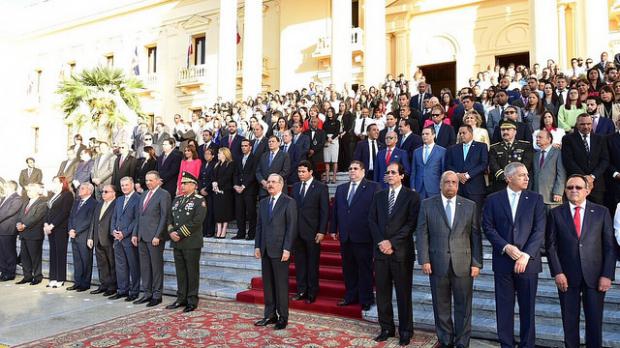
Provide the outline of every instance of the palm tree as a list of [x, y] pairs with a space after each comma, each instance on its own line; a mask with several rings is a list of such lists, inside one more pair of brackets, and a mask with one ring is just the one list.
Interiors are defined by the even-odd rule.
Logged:
[[76, 75], [72, 74], [69, 78], [61, 81], [56, 92], [64, 97], [61, 104], [66, 120], [77, 127], [78, 131], [84, 127], [91, 127], [97, 131], [98, 139], [106, 139], [111, 143], [118, 133], [122, 131], [124, 127], [136, 125], [138, 119], [143, 117], [138, 96], [139, 89], [143, 88], [142, 82], [134, 77], [126, 77], [121, 69], [106, 67], [97, 67], [91, 70], [84, 70]]

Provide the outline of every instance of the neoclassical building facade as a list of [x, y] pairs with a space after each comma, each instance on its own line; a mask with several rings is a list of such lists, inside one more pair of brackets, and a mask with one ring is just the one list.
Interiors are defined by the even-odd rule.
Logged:
[[0, 92], [4, 100], [0, 118], [0, 135], [9, 146], [2, 154], [4, 165], [0, 167], [0, 177], [16, 178], [26, 156], [34, 156], [45, 171], [45, 179], [49, 180], [65, 152], [67, 138], [74, 130], [66, 124], [60, 108], [60, 96], [55, 93], [59, 82], [73, 72], [99, 65], [108, 65], [124, 69], [129, 74], [135, 74], [136, 63], [145, 88], [141, 93], [143, 112], [170, 122], [174, 113], [187, 114], [220, 100], [239, 100], [270, 90], [289, 91], [307, 86], [309, 82], [342, 86], [346, 83], [374, 85], [384, 80], [386, 74], [404, 74], [408, 79], [420, 68], [428, 78], [441, 79], [450, 86], [465, 86], [470, 77], [498, 62], [541, 63], [552, 58], [564, 68], [572, 57], [592, 57], [596, 61], [601, 51], [620, 52], [620, 4], [609, 0], [203, 0], [143, 0], [103, 1], [33, 0], [25, 7], [16, 10], [14, 20], [0, 28], [0, 47], [2, 53]]

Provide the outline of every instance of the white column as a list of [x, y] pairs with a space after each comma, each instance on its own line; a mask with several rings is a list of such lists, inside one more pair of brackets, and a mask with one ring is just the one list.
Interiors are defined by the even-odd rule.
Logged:
[[413, 77], [409, 75], [408, 62], [409, 51], [408, 46], [408, 35], [407, 30], [402, 30], [395, 33], [395, 64], [394, 68], [395, 78], [400, 74], [403, 73], [407, 79], [411, 79]]
[[219, 44], [218, 57], [218, 95], [225, 102], [234, 101], [236, 93], [236, 66], [237, 62], [236, 53], [237, 25], [236, 27], [237, 13], [237, 0], [220, 0]]
[[331, 59], [331, 81], [334, 85], [337, 91], [341, 91], [344, 87], [344, 82], [351, 82], [352, 62], [351, 39], [352, 17], [352, 3], [348, 0], [332, 0], [331, 48], [332, 52]]
[[[584, 34], [586, 50], [583, 58], [590, 57], [596, 61], [602, 52], [608, 50], [609, 40], [609, 12], [607, 0], [587, 0], [582, 8], [585, 9], [584, 17], [586, 18], [584, 26], [575, 28], [575, 31], [583, 31]], [[613, 57], [612, 53], [609, 58]]]
[[262, 0], [245, 0], [244, 29], [244, 36], [242, 37], [243, 45], [243, 91], [242, 95], [244, 100], [250, 97], [254, 98], [261, 92], [262, 82], [263, 39], [263, 27]]
[[548, 59], [558, 60], [559, 54], [558, 45], [555, 43], [558, 42], [558, 17], [557, 0], [529, 0], [530, 10], [530, 29], [532, 46], [531, 60], [531, 64], [537, 63], [544, 67]]
[[366, 86], [376, 85], [382, 82], [385, 77], [386, 71], [385, 30], [386, 24], [385, 15], [385, 0], [366, 0], [364, 10], [364, 82]]
[[[559, 30], [559, 61], [557, 61], [558, 66], [562, 67], [567, 66], [567, 46], [566, 42], [567, 38], [566, 29], [566, 4], [559, 4], [557, 12], [558, 12]], [[545, 67], [546, 65], [540, 65]]]

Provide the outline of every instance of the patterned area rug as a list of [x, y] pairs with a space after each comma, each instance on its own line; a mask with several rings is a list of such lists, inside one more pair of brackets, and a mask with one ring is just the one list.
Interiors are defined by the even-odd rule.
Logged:
[[[254, 327], [253, 322], [262, 317], [262, 307], [243, 303], [201, 299], [199, 310], [189, 313], [183, 313], [179, 310], [167, 310], [162, 307], [143, 311], [131, 315], [28, 343], [17, 347], [207, 347], [211, 348], [236, 347], [300, 347], [309, 348], [332, 347], [398, 347], [398, 340], [393, 338], [385, 343], [376, 343], [372, 339], [379, 331], [378, 325], [362, 321], [298, 311], [291, 311], [288, 329], [276, 331], [270, 326], [263, 328]], [[409, 347], [431, 348], [435, 346], [436, 340], [433, 334], [417, 331]]]

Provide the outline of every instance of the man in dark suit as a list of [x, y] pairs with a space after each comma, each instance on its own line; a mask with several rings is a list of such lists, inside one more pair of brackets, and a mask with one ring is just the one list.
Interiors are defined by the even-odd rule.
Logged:
[[[512, 107], [517, 113], [517, 119], [519, 119], [522, 114], [521, 109], [515, 106], [509, 106], [508, 101], [509, 97], [507, 92], [505, 90], [501, 90], [496, 93], [496, 97], [498, 101], [498, 105], [493, 109], [488, 112], [488, 115], [486, 125], [487, 130], [490, 137], [493, 137], [497, 128], [499, 127], [499, 123], [504, 119], [505, 115], [505, 111], [508, 107]], [[484, 115], [483, 111], [480, 115]]]
[[385, 173], [388, 165], [392, 163], [400, 163], [403, 165], [407, 178], [410, 173], [410, 159], [405, 151], [396, 147], [397, 140], [398, 138], [396, 132], [386, 134], [386, 148], [377, 152], [374, 175], [374, 181], [380, 184], [383, 188], [387, 188], [387, 184], [385, 181]]
[[[472, 94], [470, 88], [464, 88], [465, 93], [461, 92], [461, 103], [458, 103], [455, 109], [451, 120], [451, 124], [455, 131], [458, 131], [463, 124], [464, 115], [473, 110], [477, 111], [479, 115], [485, 115], [485, 111], [483, 106], [479, 102], [475, 102], [474, 96]], [[483, 123], [482, 127], [488, 126], [484, 117], [482, 119]], [[489, 136], [493, 135], [493, 131], [489, 132]]]
[[577, 130], [571, 134], [564, 136], [562, 143], [562, 160], [568, 176], [575, 174], [584, 175], [588, 181], [588, 185], [591, 189], [590, 193], [588, 197], [593, 203], [600, 204], [604, 204], [605, 182], [605, 175], [609, 162], [609, 154], [607, 144], [604, 137], [596, 134], [591, 134], [592, 128], [592, 117], [585, 113], [578, 115], [575, 128]]
[[241, 161], [235, 163], [234, 182], [233, 188], [235, 191], [235, 210], [238, 230], [236, 235], [231, 239], [241, 239], [254, 240], [257, 220], [256, 206], [258, 191], [258, 183], [256, 177], [256, 170], [258, 162], [260, 158], [252, 153], [251, 140], [243, 139], [241, 146], [243, 156]]
[[488, 163], [488, 148], [486, 144], [479, 142], [473, 140], [473, 129], [468, 125], [463, 125], [459, 130], [459, 137], [462, 142], [447, 149], [445, 163], [445, 169], [456, 172], [459, 179], [459, 195], [460, 195], [475, 202], [480, 213], [486, 192], [486, 185], [484, 176]]
[[318, 128], [318, 117], [310, 119], [310, 129], [303, 133], [310, 138], [310, 147], [307, 158], [312, 164], [314, 169], [313, 174], [316, 179], [319, 180], [321, 179], [321, 173], [318, 168], [323, 162], [323, 150], [326, 140], [326, 136], [323, 130]]
[[135, 157], [129, 153], [130, 148], [128, 144], [124, 143], [119, 146], [119, 154], [114, 163], [114, 168], [112, 176], [112, 183], [117, 189], [117, 197], [123, 195], [119, 188], [121, 187], [120, 182], [122, 177], [128, 177], [135, 178], [135, 173], [136, 165], [137, 161]]
[[580, 306], [582, 302], [585, 318], [586, 347], [603, 347], [602, 322], [605, 293], [611, 288], [611, 283], [614, 279], [616, 258], [616, 243], [610, 214], [605, 207], [585, 200], [589, 189], [587, 177], [577, 174], [570, 176], [566, 184], [566, 195], [569, 201], [551, 211], [547, 225], [546, 246], [550, 271], [555, 280], [559, 294], [563, 325], [565, 348], [580, 348]]
[[422, 130], [422, 137], [424, 145], [415, 150], [412, 157], [411, 168], [411, 182], [410, 187], [420, 194], [421, 200], [440, 193], [440, 177], [444, 171], [445, 163], [445, 157], [446, 149], [434, 143], [435, 136], [433, 127], [430, 126]]
[[175, 142], [174, 138], [169, 138], [164, 141], [162, 147], [163, 151], [162, 155], [157, 158], [157, 168], [162, 182], [162, 188], [166, 190], [171, 197], [176, 197], [177, 183], [182, 157], [182, 153], [174, 148]]
[[367, 127], [367, 139], [361, 140], [357, 142], [354, 152], [353, 159], [362, 162], [367, 169], [365, 174], [367, 180], [374, 180], [374, 171], [377, 155], [377, 153], [385, 148], [385, 143], [378, 141], [377, 137], [379, 133], [378, 127], [376, 124], [372, 124]]
[[435, 131], [435, 143], [447, 149], [450, 146], [454, 145], [456, 142], [456, 137], [454, 128], [450, 125], [444, 123], [445, 113], [444, 108], [440, 105], [435, 105], [431, 110], [431, 116], [433, 123], [433, 127]]
[[497, 326], [498, 338], [502, 347], [515, 347], [514, 332], [514, 311], [515, 293], [519, 304], [520, 330], [520, 347], [533, 348], [535, 344], [535, 306], [538, 281], [538, 273], [542, 272], [542, 267], [540, 251], [544, 240], [545, 218], [545, 210], [542, 196], [527, 189], [529, 182], [528, 171], [524, 164], [519, 162], [512, 162], [505, 167], [504, 175], [508, 184], [506, 189], [493, 193], [488, 197], [484, 206], [482, 227], [493, 248], [493, 258], [492, 262], [494, 274]]
[[165, 241], [167, 237], [167, 220], [171, 205], [171, 198], [166, 190], [161, 189], [161, 179], [157, 171], [150, 171], [145, 175], [146, 185], [149, 191], [141, 195], [138, 207], [138, 213], [131, 240], [133, 246], [138, 248], [141, 280], [144, 293], [143, 297], [133, 302], [136, 304], [147, 303], [147, 307], [154, 307], [162, 302], [164, 267], [163, 254]]
[[125, 177], [121, 179], [121, 188], [123, 195], [117, 198], [110, 225], [110, 233], [114, 238], [114, 245], [113, 243], [117, 281], [117, 294], [109, 298], [112, 299], [118, 299], [126, 297], [125, 301], [130, 302], [137, 299], [140, 288], [140, 270], [138, 252], [137, 248], [131, 244], [131, 237], [136, 225], [140, 208], [140, 195], [134, 191], [134, 180], [130, 177]]
[[264, 130], [263, 125], [259, 122], [254, 124], [252, 131], [254, 135], [254, 140], [252, 140], [252, 154], [259, 158], [263, 155], [262, 154], [268, 151], [268, 138], [264, 136]]
[[202, 130], [203, 144], [199, 146], [197, 151], [199, 159], [203, 162], [203, 165], [206, 161], [204, 155], [205, 150], [208, 148], [215, 149], [213, 150], [217, 151], [219, 147], [213, 140], [212, 135], [212, 131], [208, 129]]
[[411, 125], [410, 120], [400, 120], [399, 125], [400, 137], [397, 144], [398, 148], [403, 150], [406, 152], [409, 159], [413, 158], [413, 154], [414, 150], [422, 146], [422, 140], [419, 134], [413, 134]]
[[[618, 202], [620, 202], [620, 132], [615, 132], [615, 133], [607, 137], [608, 150], [609, 154], [609, 165], [606, 174], [606, 186], [609, 190], [605, 196], [606, 200], [607, 200], [606, 205], [609, 209], [612, 216], [615, 212]], [[620, 119], [615, 122], [620, 127]]]
[[422, 112], [424, 105], [424, 101], [431, 98], [433, 96], [429, 93], [426, 93], [427, 87], [427, 86], [426, 82], [419, 82], [418, 87], [418, 94], [412, 96], [409, 102], [409, 105], [412, 110], [416, 110], [420, 112]]
[[319, 268], [320, 244], [327, 230], [327, 226], [329, 206], [329, 198], [327, 186], [321, 182], [313, 178], [311, 162], [304, 160], [297, 167], [298, 176], [300, 180], [292, 188], [292, 195], [296, 202], [298, 209], [298, 234], [294, 244], [295, 262], [295, 268], [297, 283], [297, 293], [292, 300], [305, 300], [309, 305], [315, 301], [319, 290]]
[[290, 159], [287, 153], [280, 150], [279, 145], [279, 139], [275, 136], [270, 136], [268, 142], [269, 150], [263, 154], [257, 166], [256, 173], [256, 179], [260, 186], [259, 193], [259, 198], [261, 199], [268, 195], [267, 190], [267, 179], [270, 174], [278, 174], [284, 178], [288, 176], [290, 172]]
[[264, 286], [264, 298], [265, 306], [263, 319], [256, 322], [255, 326], [265, 326], [275, 322], [275, 329], [280, 330], [286, 328], [288, 321], [288, 284], [289, 262], [294, 240], [297, 236], [297, 208], [295, 200], [281, 192], [285, 186], [283, 177], [275, 173], [269, 175], [267, 179], [267, 190], [269, 195], [260, 201], [255, 244], [255, 257], [261, 260], [261, 270]]
[[300, 152], [300, 160], [304, 160], [307, 159], [308, 153], [310, 149], [310, 143], [311, 141], [309, 136], [303, 133], [303, 124], [296, 122], [292, 126], [291, 131], [292, 129], [292, 135], [293, 139], [292, 142], [295, 146]]
[[102, 293], [106, 296], [110, 296], [116, 293], [117, 286], [114, 256], [113, 239], [110, 233], [110, 227], [111, 219], [115, 206], [115, 189], [110, 185], [105, 185], [102, 189], [101, 193], [102, 201], [98, 203], [93, 213], [91, 225], [88, 235], [87, 245], [90, 249], [94, 248], [97, 264], [100, 286], [89, 293], [96, 294]]
[[244, 137], [237, 133], [238, 126], [236, 121], [232, 120], [228, 122], [228, 135], [222, 138], [220, 145], [222, 147], [226, 147], [230, 149], [233, 159], [236, 162], [240, 160], [242, 156], [241, 147], [241, 141]]
[[601, 104], [600, 98], [596, 96], [588, 96], [586, 100], [586, 112], [591, 116], [593, 121], [592, 128], [592, 133], [603, 136], [614, 134], [616, 130], [614, 123], [612, 119], [601, 116], [599, 112], [599, 108]]
[[398, 126], [396, 116], [392, 113], [390, 113], [386, 115], [386, 122], [385, 126], [379, 133], [378, 139], [377, 140], [381, 143], [385, 143], [385, 137], [387, 133], [387, 132], [392, 131], [398, 132]]
[[[483, 265], [482, 252], [482, 240], [476, 203], [457, 195], [459, 183], [458, 177], [454, 171], [446, 171], [441, 177], [441, 194], [423, 201], [416, 231], [416, 243], [418, 254], [418, 262], [422, 267], [422, 271], [429, 276], [433, 301], [433, 309], [437, 336], [441, 347], [469, 347], [471, 332], [473, 281], [479, 274]], [[452, 317], [452, 298], [454, 298], [454, 321]], [[430, 252], [438, 250], [448, 252]]]
[[335, 239], [337, 233], [341, 244], [342, 265], [346, 291], [344, 299], [337, 304], [343, 306], [359, 303], [366, 312], [374, 302], [372, 289], [373, 281], [372, 260], [374, 247], [368, 221], [369, 208], [375, 193], [381, 187], [376, 183], [365, 179], [364, 166], [362, 162], [353, 159], [349, 167], [349, 174], [350, 182], [338, 186], [334, 198], [333, 210], [329, 226], [331, 236]]
[[31, 184], [26, 187], [28, 201], [24, 202], [17, 218], [16, 228], [19, 234], [20, 242], [20, 256], [22, 264], [23, 279], [16, 283], [21, 284], [29, 283], [33, 285], [39, 284], [42, 280], [42, 246], [44, 238], [43, 226], [48, 207], [40, 194], [42, 187], [38, 184]]
[[42, 183], [42, 173], [41, 169], [35, 167], [35, 160], [31, 157], [26, 158], [27, 168], [21, 171], [19, 177], [19, 184], [24, 191], [25, 187], [32, 183]]
[[87, 246], [88, 234], [91, 227], [93, 214], [97, 205], [97, 201], [92, 197], [94, 192], [94, 186], [89, 183], [83, 183], [79, 186], [78, 193], [78, 198], [74, 203], [69, 217], [68, 226], [68, 232], [71, 242], [71, 246], [73, 258], [74, 276], [74, 285], [66, 289], [69, 290], [75, 290], [78, 292], [87, 291], [90, 287], [92, 275], [92, 250]]
[[545, 205], [547, 211], [556, 206], [562, 203], [562, 196], [564, 188], [565, 176], [566, 175], [561, 156], [561, 150], [552, 146], [552, 135], [547, 129], [540, 129], [536, 136], [536, 141], [540, 150], [535, 153], [533, 158], [532, 191], [542, 194]]
[[[532, 142], [532, 130], [530, 125], [519, 121], [519, 110], [514, 106], [507, 106], [504, 111], [504, 119], [512, 121], [515, 125], [516, 132], [513, 138], [517, 141], [523, 141]], [[505, 138], [501, 132], [501, 125], [504, 120], [499, 121], [499, 127], [496, 127], [493, 134], [491, 136], [491, 142], [496, 143], [501, 141]]]
[[392, 305], [392, 290], [395, 289], [398, 309], [399, 327], [399, 345], [404, 346], [408, 345], [413, 334], [412, 301], [412, 287], [413, 265], [415, 257], [412, 234], [417, 223], [417, 219], [420, 208], [420, 199], [419, 194], [401, 185], [406, 173], [401, 163], [391, 163], [387, 168], [386, 179], [390, 188], [377, 192], [374, 196], [370, 207], [368, 220], [374, 246], [376, 293], [378, 315], [381, 331], [374, 341], [381, 342], [395, 335], [395, 330]]
[[[301, 147], [300, 144], [298, 145], [293, 142], [293, 136], [291, 130], [285, 130], [282, 135], [282, 143], [281, 150], [285, 153], [287, 153], [290, 159], [292, 169], [288, 177], [284, 179], [289, 187], [299, 181], [299, 179], [297, 175], [297, 171], [292, 168], [297, 168], [298, 164], [305, 158], [304, 151]], [[305, 139], [307, 137], [304, 135]]]
[[4, 184], [4, 193], [5, 197], [0, 201], [0, 282], [12, 280], [15, 278], [15, 274], [17, 261], [16, 244], [17, 233], [16, 226], [17, 218], [23, 203], [22, 199], [17, 193], [17, 183], [14, 181], [9, 181]]

